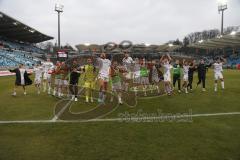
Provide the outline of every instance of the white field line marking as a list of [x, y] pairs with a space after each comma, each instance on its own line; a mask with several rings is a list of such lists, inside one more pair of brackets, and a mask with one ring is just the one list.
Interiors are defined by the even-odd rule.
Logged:
[[[129, 119], [119, 118], [111, 118], [107, 119], [100, 119], [82, 120], [55, 120], [57, 121], [49, 120], [30, 120], [12, 121], [0, 121], [0, 124], [23, 124], [40, 123], [78, 123], [95, 122], [117, 122], [126, 121]], [[240, 115], [240, 112], [228, 112], [224, 113], [217, 113], [201, 114], [183, 115], [181, 115], [181, 118], [196, 117], [206, 117], [221, 116], [236, 115]], [[161, 119], [165, 117], [163, 116], [161, 117], [148, 117], [132, 118], [131, 117], [130, 122], [132, 121], [141, 119], [146, 120], [152, 120]], [[177, 116], [166, 116], [169, 118], [174, 118]]]
[[[64, 112], [68, 107], [71, 103], [72, 102], [70, 98], [69, 102], [67, 102], [67, 104], [55, 115], [51, 121], [55, 122]], [[83, 88], [81, 88], [78, 93], [79, 94], [82, 92]]]

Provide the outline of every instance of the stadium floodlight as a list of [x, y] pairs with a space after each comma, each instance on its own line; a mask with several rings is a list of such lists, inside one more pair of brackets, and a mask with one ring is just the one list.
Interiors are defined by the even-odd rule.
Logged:
[[17, 22], [13, 22], [13, 26], [14, 24], [15, 26], [19, 24]]
[[173, 47], [173, 44], [169, 43], [171, 44], [168, 44], [169, 47]]
[[220, 5], [224, 5], [227, 4], [227, 0], [218, 0], [218, 4]]
[[92, 44], [88, 43], [84, 43], [84, 46], [90, 46]]
[[60, 13], [64, 12], [63, 11], [63, 8], [64, 6], [60, 4], [55, 4], [55, 10], [58, 14], [58, 46], [59, 50], [61, 46], [60, 39], [61, 39], [60, 36]]
[[229, 34], [233, 36], [236, 35], [236, 31], [233, 31]]
[[34, 33], [36, 31], [33, 29], [28, 30], [32, 33]]
[[64, 6], [60, 4], [55, 4], [55, 11], [58, 12], [63, 12], [63, 8]]
[[144, 43], [145, 46], [148, 47], [152, 44], [146, 43]]
[[224, 11], [227, 10], [227, 0], [218, 0], [218, 8], [219, 14], [220, 12], [222, 16], [221, 17], [221, 35], [223, 35], [223, 27], [224, 23], [223, 25], [224, 19]]

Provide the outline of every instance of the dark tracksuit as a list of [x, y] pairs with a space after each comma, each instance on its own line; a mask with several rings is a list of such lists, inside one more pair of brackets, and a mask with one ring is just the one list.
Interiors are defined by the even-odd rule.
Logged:
[[206, 73], [207, 69], [207, 68], [211, 66], [211, 64], [209, 65], [203, 64], [199, 64], [197, 68], [198, 72], [198, 78], [199, 80], [197, 84], [198, 85], [202, 83], [202, 87], [205, 88]]
[[77, 98], [78, 92], [78, 83], [80, 75], [80, 73], [72, 71], [70, 75], [70, 82], [69, 89], [72, 95], [75, 95], [75, 98]]
[[189, 69], [188, 76], [188, 86], [186, 87], [190, 87], [188, 88], [192, 89], [192, 85], [194, 73], [195, 69], [196, 70], [193, 65], [194, 64], [191, 64]]

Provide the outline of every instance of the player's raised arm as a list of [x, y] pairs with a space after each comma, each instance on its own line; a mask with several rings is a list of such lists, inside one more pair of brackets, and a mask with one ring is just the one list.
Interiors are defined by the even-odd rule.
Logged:
[[16, 70], [18, 69], [10, 69], [8, 70], [12, 73], [16, 73]]
[[168, 53], [167, 56], [169, 63], [173, 60], [172, 59], [170, 55]]
[[186, 61], [187, 60], [183, 59], [182, 63], [183, 65]]
[[98, 65], [99, 63], [101, 60], [100, 61], [101, 57], [102, 56], [98, 56], [96, 52], [93, 52], [92, 55], [92, 60], [95, 61], [96, 59], [97, 63]]
[[160, 62], [161, 65], [163, 62], [164, 56], [166, 55], [162, 55], [159, 62]]
[[226, 58], [220, 57], [221, 60], [223, 64], [226, 64], [227, 62]]
[[212, 62], [208, 64], [207, 63], [206, 67], [210, 68], [214, 63], [215, 62]]

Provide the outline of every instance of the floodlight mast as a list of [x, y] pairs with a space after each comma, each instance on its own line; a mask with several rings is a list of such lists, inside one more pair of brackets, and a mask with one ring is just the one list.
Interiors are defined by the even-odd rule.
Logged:
[[218, 5], [218, 10], [220, 14], [221, 12], [221, 35], [223, 35], [224, 20], [224, 11], [228, 9], [227, 6], [227, 0], [219, 0]]
[[60, 30], [60, 13], [64, 12], [63, 11], [63, 5], [59, 4], [55, 4], [55, 10], [58, 14], [58, 46], [59, 50], [61, 47], [61, 43]]

